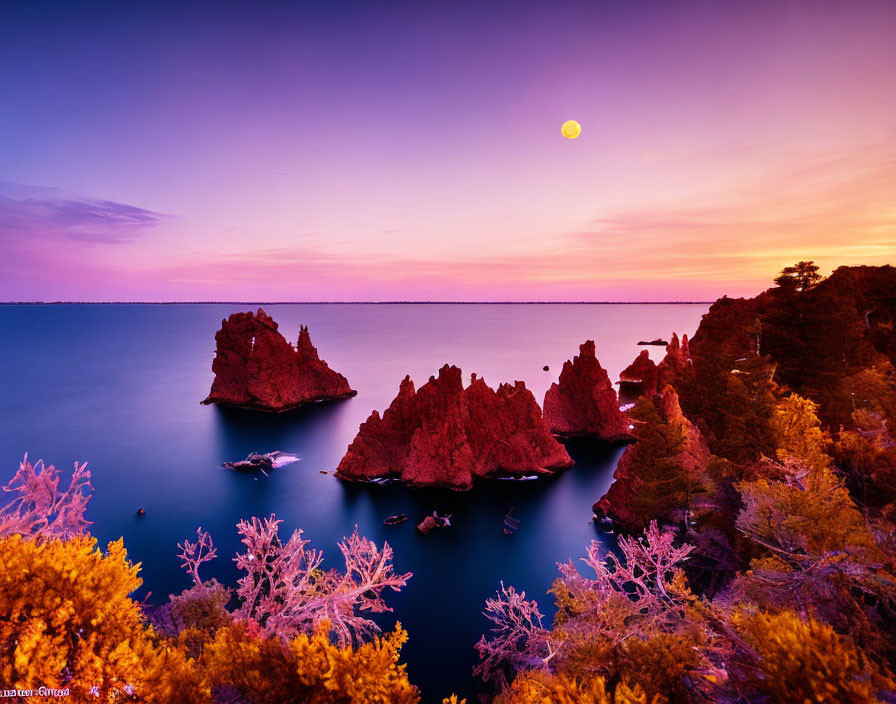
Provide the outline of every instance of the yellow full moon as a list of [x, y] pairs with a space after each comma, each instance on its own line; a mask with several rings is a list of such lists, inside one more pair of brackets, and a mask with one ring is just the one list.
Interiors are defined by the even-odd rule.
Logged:
[[575, 139], [581, 134], [581, 125], [575, 120], [569, 120], [564, 122], [561, 128], [561, 132], [564, 138]]

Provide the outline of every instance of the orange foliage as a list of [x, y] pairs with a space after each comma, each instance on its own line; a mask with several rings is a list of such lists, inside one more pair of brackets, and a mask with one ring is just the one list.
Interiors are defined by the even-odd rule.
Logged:
[[[121, 540], [111, 543], [103, 554], [92, 537], [39, 541], [15, 535], [0, 540], [0, 679], [19, 690], [46, 687], [70, 690], [66, 701], [85, 702], [132, 701], [165, 704], [200, 704], [213, 701], [229, 701], [233, 694], [249, 704], [300, 701], [312, 704], [415, 703], [420, 698], [397, 658], [407, 635], [398, 625], [393, 632], [354, 648], [331, 644], [328, 623], [322, 622], [316, 632], [287, 641], [279, 637], [265, 637], [253, 621], [235, 623], [223, 609], [226, 592], [213, 584], [204, 598], [175, 599], [173, 612], [183, 628], [176, 639], [165, 638], [146, 625], [140, 606], [128, 595], [139, 587], [138, 566], [129, 562]], [[60, 701], [49, 697], [30, 697], [28, 701]]]
[[[129, 563], [121, 541], [110, 543], [105, 554], [99, 551], [93, 538], [78, 537], [68, 541], [52, 540], [40, 543], [14, 535], [0, 540], [0, 671], [0, 679], [19, 689], [36, 689], [43, 686], [61, 689], [68, 687], [75, 701], [110, 701], [131, 693], [141, 702], [207, 702], [208, 690], [201, 685], [195, 666], [177, 646], [155, 644], [152, 631], [145, 630], [139, 606], [127, 596], [139, 586], [138, 567]], [[99, 700], [90, 693], [95, 686]]]
[[586, 681], [579, 681], [563, 675], [554, 675], [540, 671], [530, 671], [517, 677], [511, 687], [495, 700], [495, 704], [664, 704], [667, 700], [657, 695], [649, 698], [638, 684], [631, 686], [624, 679], [614, 687], [608, 687], [604, 678], [596, 677]]
[[811, 618], [801, 617], [790, 611], [771, 613], [741, 609], [734, 614], [733, 624], [759, 655], [758, 666], [762, 677], [750, 676], [750, 684], [781, 704], [803, 704], [807, 702], [848, 702], [852, 704], [879, 704], [878, 692], [896, 688], [896, 682], [847, 639], [840, 636], [830, 627]]
[[795, 459], [812, 468], [819, 470], [827, 468], [830, 464], [830, 458], [824, 453], [826, 440], [820, 426], [820, 422], [816, 414], [819, 405], [796, 394], [792, 394], [777, 402], [772, 413], [770, 424], [775, 441], [777, 457], [781, 460]]
[[287, 644], [278, 638], [254, 634], [242, 623], [235, 623], [219, 630], [214, 640], [206, 645], [200, 662], [207, 676], [216, 688], [231, 689], [250, 704], [277, 704], [287, 701], [299, 701], [311, 704], [358, 704], [372, 702], [411, 704], [419, 701], [418, 691], [407, 679], [404, 668], [397, 660], [401, 646], [407, 639], [406, 633], [398, 624], [393, 632], [356, 648], [333, 645], [328, 635], [329, 625], [323, 622], [313, 635], [300, 635]]

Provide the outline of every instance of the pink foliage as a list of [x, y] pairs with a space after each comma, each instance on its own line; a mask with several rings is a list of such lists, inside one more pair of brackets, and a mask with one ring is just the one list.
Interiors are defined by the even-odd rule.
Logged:
[[211, 535], [200, 527], [197, 530], [197, 539], [195, 543], [186, 540], [176, 546], [182, 549], [178, 556], [182, 559], [182, 566], [192, 577], [195, 585], [201, 587], [203, 582], [198, 573], [199, 566], [203, 563], [210, 561], [217, 556], [217, 551], [212, 542]]
[[684, 602], [689, 594], [675, 583], [675, 577], [680, 574], [679, 563], [686, 559], [694, 547], [689, 545], [674, 546], [674, 533], [661, 531], [653, 520], [642, 537], [620, 537], [618, 543], [623, 559], [611, 552], [602, 558], [603, 544], [592, 541], [583, 560], [596, 574], [595, 580], [582, 577], [571, 562], [558, 566], [566, 586], [573, 594], [587, 592], [592, 598], [592, 609], [601, 609], [608, 600], [621, 595], [632, 604], [632, 613], [642, 615], [640, 620], [652, 624], [674, 614], [674, 608]]
[[513, 674], [519, 670], [545, 666], [555, 653], [551, 630], [543, 628], [541, 614], [535, 601], [526, 601], [525, 592], [517, 592], [513, 586], [505, 587], [502, 581], [501, 589], [496, 598], [487, 599], [484, 614], [493, 624], [491, 631], [492, 637], [489, 641], [483, 635], [475, 647], [482, 661], [474, 669], [474, 675], [481, 676], [485, 681], [496, 680], [502, 689], [507, 683], [507, 674]]
[[625, 637], [653, 634], [658, 632], [673, 633], [690, 626], [684, 610], [692, 597], [679, 565], [694, 548], [688, 545], [675, 546], [673, 533], [660, 531], [653, 521], [642, 538], [619, 538], [620, 557], [612, 553], [603, 556], [604, 546], [593, 540], [583, 561], [596, 573], [593, 579], [581, 575], [572, 562], [558, 566], [562, 575], [552, 590], [558, 597], [559, 612], [553, 630], [544, 630], [536, 602], [527, 602], [524, 594], [503, 586], [497, 598], [487, 600], [485, 614], [494, 624], [490, 641], [483, 636], [476, 647], [482, 661], [473, 671], [485, 680], [494, 679], [502, 686], [519, 670], [548, 666], [555, 657], [561, 661], [570, 644], [594, 637], [607, 638], [610, 643]]
[[309, 542], [303, 539], [301, 530], [294, 531], [285, 544], [279, 538], [279, 520], [272, 516], [263, 520], [255, 517], [248, 521], [241, 521], [236, 525], [247, 551], [234, 557], [237, 567], [245, 573], [238, 581], [237, 593], [243, 603], [237, 613], [240, 618], [255, 621], [269, 633], [280, 633], [288, 638], [300, 629], [293, 628], [293, 612], [301, 605], [314, 600], [323, 552], [306, 548]]
[[[90, 474], [86, 463], [76, 463], [68, 488], [62, 492], [59, 488], [60, 473], [53, 465], [45, 466], [42, 459], [31, 465], [26, 454], [12, 480], [2, 487], [5, 492], [17, 494], [0, 512], [0, 536], [17, 534], [38, 540], [67, 539], [84, 533], [89, 523], [84, 517], [85, 508], [93, 487], [90, 483]], [[90, 490], [85, 495], [84, 488]]]
[[559, 566], [562, 578], [554, 590], [562, 589], [567, 604], [563, 629], [568, 638], [586, 634], [601, 635], [614, 642], [620, 635], [648, 637], [658, 632], [675, 633], [691, 625], [684, 611], [693, 597], [679, 565], [694, 548], [689, 545], [675, 546], [673, 532], [660, 532], [654, 520], [641, 537], [619, 537], [618, 544], [622, 558], [611, 552], [602, 557], [605, 547], [593, 540], [583, 561], [596, 573], [593, 579], [581, 575], [571, 562]]
[[[345, 572], [322, 569], [322, 551], [310, 549], [300, 530], [294, 531], [284, 544], [279, 535], [279, 520], [272, 515], [265, 519], [253, 518], [239, 523], [236, 527], [247, 550], [237, 555], [234, 561], [244, 575], [239, 579], [236, 592], [242, 603], [234, 615], [265, 634], [290, 638], [299, 633], [309, 633], [320, 621], [327, 620], [338, 642], [343, 645], [357, 643], [378, 632], [380, 627], [359, 612], [378, 613], [389, 611], [382, 596], [386, 589], [397, 591], [403, 588], [412, 574], [396, 574], [392, 564], [392, 548], [385, 542], [381, 550], [371, 541], [358, 535], [357, 529], [339, 544], [344, 560]], [[186, 541], [180, 545], [183, 565], [198, 585], [202, 584], [198, 574], [199, 565], [215, 556], [215, 550], [207, 533], [199, 529], [196, 543]]]

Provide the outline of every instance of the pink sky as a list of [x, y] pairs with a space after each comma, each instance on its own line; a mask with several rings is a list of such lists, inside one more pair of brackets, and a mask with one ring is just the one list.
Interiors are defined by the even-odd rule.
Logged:
[[[0, 79], [10, 77], [14, 100], [0, 115], [0, 132], [10, 136], [0, 155], [0, 300], [711, 300], [722, 294], [753, 295], [783, 266], [810, 257], [828, 271], [839, 265], [894, 263], [896, 232], [896, 4], [863, 2], [649, 3], [575, 5], [575, 22], [545, 6], [508, 15], [459, 5], [453, 10], [408, 12], [247, 18], [227, 9], [214, 18], [169, 16], [147, 22], [110, 12], [108, 30], [90, 17], [9, 17], [0, 43]], [[581, 138], [562, 139], [559, 125], [570, 117], [583, 123]]]

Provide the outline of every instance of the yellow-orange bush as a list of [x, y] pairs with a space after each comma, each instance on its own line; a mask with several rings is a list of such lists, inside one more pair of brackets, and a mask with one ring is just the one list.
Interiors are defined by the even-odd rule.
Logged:
[[510, 687], [495, 700], [497, 704], [660, 704], [666, 700], [657, 696], [650, 699], [639, 685], [630, 686], [624, 679], [612, 688], [608, 687], [604, 678], [598, 677], [582, 682], [563, 675], [554, 675], [541, 670], [524, 672], [518, 676]]
[[408, 637], [400, 625], [391, 633], [355, 648], [338, 646], [331, 643], [325, 623], [311, 636], [301, 635], [287, 644], [278, 638], [267, 638], [250, 633], [244, 624], [236, 623], [219, 630], [214, 640], [205, 646], [201, 662], [209, 680], [219, 687], [231, 688], [251, 704], [278, 704], [282, 702], [306, 702], [310, 704], [412, 704], [419, 701], [418, 690], [408, 681], [403, 664], [398, 663], [399, 650]]
[[741, 610], [734, 613], [732, 622], [759, 656], [758, 665], [763, 676], [755, 678], [754, 686], [768, 694], [772, 700], [781, 704], [803, 704], [807, 702], [848, 702], [852, 704], [879, 704], [877, 693], [883, 689], [893, 690], [896, 683], [851, 642], [837, 634], [831, 627], [809, 618], [803, 618], [790, 611], [774, 613]]
[[792, 394], [776, 403], [770, 421], [771, 428], [775, 436], [777, 457], [782, 461], [791, 458], [798, 460], [810, 468], [818, 470], [826, 469], [830, 464], [830, 457], [825, 454], [825, 438], [817, 415], [818, 405], [796, 394]]
[[[138, 566], [129, 562], [121, 540], [109, 544], [104, 554], [90, 537], [38, 542], [16, 535], [0, 539], [0, 676], [5, 686], [28, 690], [43, 686], [70, 690], [69, 702], [133, 701], [166, 704], [203, 704], [211, 701], [214, 692], [226, 700], [229, 690], [251, 704], [302, 702], [313, 704], [414, 704], [420, 698], [397, 658], [407, 635], [399, 626], [391, 633], [355, 648], [332, 645], [325, 622], [312, 636], [302, 635], [289, 642], [277, 637], [266, 637], [246, 622], [229, 623], [213, 632], [195, 626], [184, 630], [176, 640], [163, 638], [145, 624], [139, 605], [129, 596], [140, 584]], [[186, 651], [197, 653], [198, 659], [189, 658]], [[34, 696], [29, 701], [44, 701]]]
[[407, 640], [407, 634], [398, 623], [391, 633], [355, 648], [340, 648], [330, 643], [325, 624], [312, 636], [301, 635], [292, 642], [292, 650], [300, 666], [299, 675], [303, 684], [321, 693], [310, 702], [378, 702], [400, 704], [409, 704], [419, 700], [417, 689], [408, 682], [404, 665], [398, 663], [400, 648]]
[[5, 684], [22, 689], [36, 689], [40, 687], [70, 688], [72, 701], [112, 701], [130, 692], [141, 702], [202, 702], [208, 699], [207, 691], [201, 684], [194, 664], [175, 646], [155, 643], [151, 631], [145, 630], [138, 605], [129, 596], [139, 585], [138, 566], [129, 563], [121, 541], [110, 543], [105, 554], [98, 550], [94, 538], [82, 537], [66, 541], [54, 540], [40, 543], [15, 535], [0, 539], [0, 676]]

